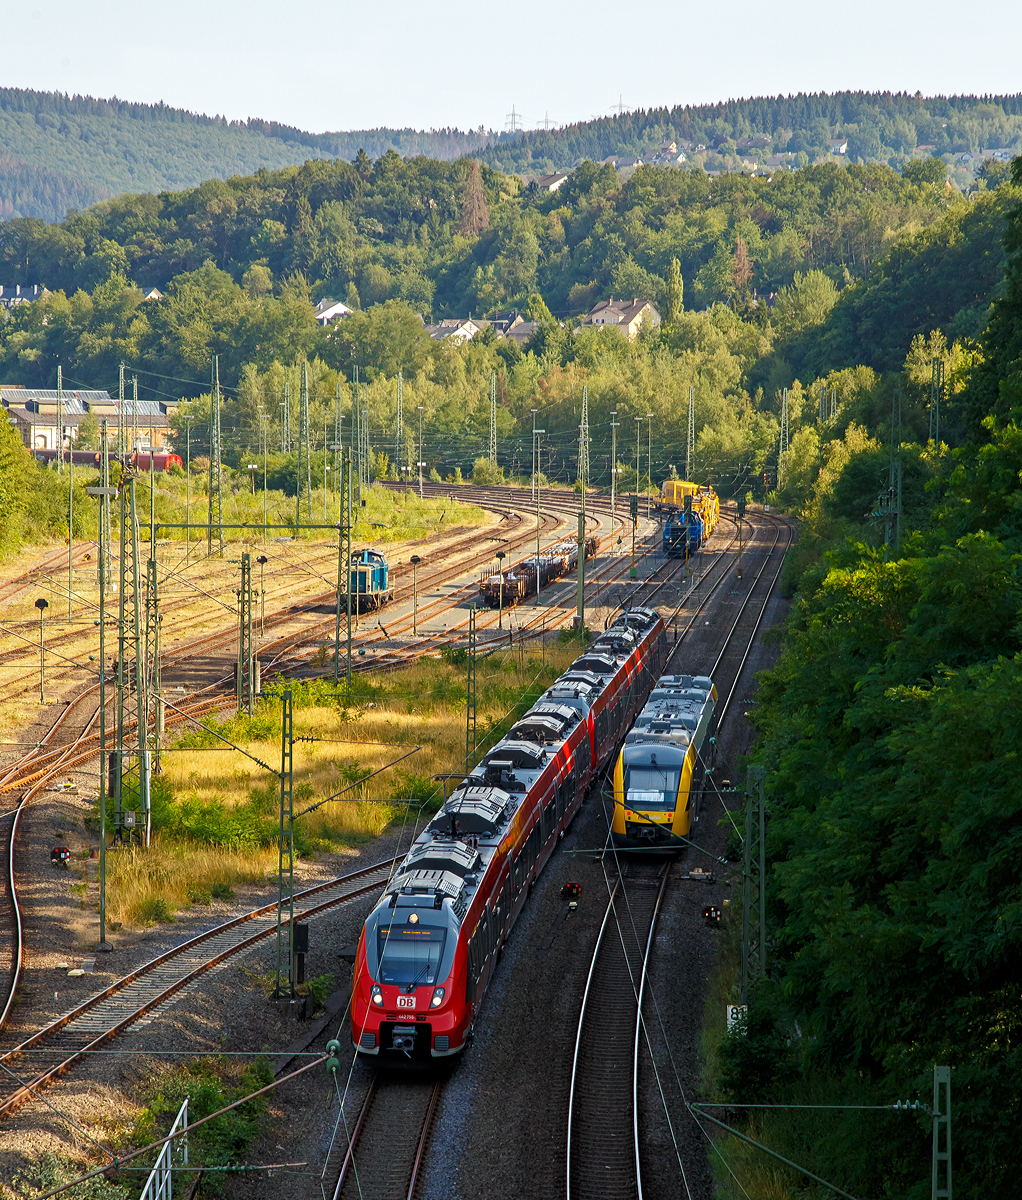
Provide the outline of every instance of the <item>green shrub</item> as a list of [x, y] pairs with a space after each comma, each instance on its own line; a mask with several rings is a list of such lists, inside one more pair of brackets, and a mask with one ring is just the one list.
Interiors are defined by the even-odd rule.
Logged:
[[[189, 1121], [197, 1121], [256, 1091], [272, 1082], [273, 1074], [269, 1062], [263, 1057], [241, 1067], [236, 1059], [200, 1058], [172, 1070], [152, 1081], [146, 1105], [136, 1123], [132, 1139], [140, 1145], [160, 1137], [160, 1130], [168, 1129], [184, 1098], [189, 1098]], [[243, 1161], [262, 1129], [266, 1098], [259, 1097], [189, 1132], [189, 1165], [199, 1167], [219, 1167]], [[216, 1171], [205, 1175], [202, 1193], [217, 1195], [225, 1191], [227, 1171]], [[95, 1200], [126, 1200], [127, 1192], [98, 1195]], [[186, 1190], [182, 1180], [181, 1195]], [[179, 1185], [175, 1178], [175, 1195]]]
[[148, 925], [159, 923], [169, 923], [174, 922], [175, 918], [165, 898], [161, 896], [148, 896], [141, 899], [138, 906], [138, 918], [140, 923]]
[[[34, 1196], [65, 1184], [92, 1169], [86, 1164], [76, 1163], [60, 1155], [46, 1151], [32, 1168], [18, 1172], [10, 1182], [17, 1188], [18, 1195]], [[132, 1190], [110, 1183], [100, 1175], [65, 1190], [62, 1194], [68, 1200], [128, 1200]]]

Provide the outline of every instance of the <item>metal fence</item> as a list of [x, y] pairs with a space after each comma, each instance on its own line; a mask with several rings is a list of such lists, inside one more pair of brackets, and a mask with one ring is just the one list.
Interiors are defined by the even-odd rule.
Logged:
[[[141, 1193], [140, 1200], [172, 1200], [173, 1192], [173, 1168], [188, 1167], [187, 1129], [188, 1123], [188, 1098], [183, 1102], [168, 1136], [174, 1139], [165, 1143]], [[178, 1137], [172, 1136], [182, 1129], [186, 1131]]]

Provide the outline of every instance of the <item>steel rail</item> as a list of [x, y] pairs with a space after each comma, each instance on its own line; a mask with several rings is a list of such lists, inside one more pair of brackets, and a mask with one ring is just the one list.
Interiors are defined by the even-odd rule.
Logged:
[[[194, 980], [225, 961], [275, 933], [276, 925], [274, 921], [249, 936], [227, 946], [164, 986], [159, 986], [139, 1005], [129, 1009], [89, 1042], [63, 1057], [67, 1051], [57, 1051], [60, 1061], [19, 1086], [13, 1093], [0, 1101], [0, 1116], [7, 1115], [41, 1088], [68, 1070], [79, 1060], [161, 1005]], [[0, 1056], [0, 1063], [10, 1063], [21, 1053], [50, 1038], [100, 1005], [177, 958], [187, 957], [191, 950], [248, 922], [276, 911], [279, 904], [274, 902], [239, 916], [212, 928], [140, 966]], [[295, 912], [296, 919], [312, 917], [328, 909], [375, 891], [387, 878], [397, 858], [392, 858], [295, 894], [295, 900], [305, 900], [331, 889], [344, 888], [340, 894]], [[352, 890], [344, 887], [350, 883], [360, 884]]]
[[[607, 951], [606, 930], [620, 893], [625, 895], [626, 885], [620, 878], [615, 881], [597, 937], [581, 1003], [572, 1064], [567, 1121], [566, 1197], [570, 1200], [579, 1194], [578, 1179], [573, 1180], [575, 1144], [576, 1098], [580, 1088], [580, 1057], [587, 1018], [595, 1007], [600, 1008], [601, 996], [594, 994], [594, 982], [601, 954]], [[645, 1025], [642, 1012], [656, 927], [669, 874], [664, 871], [651, 913], [637, 981], [630, 973], [635, 1003], [635, 1021], [632, 1046], [632, 1146], [635, 1176], [635, 1195], [641, 1200], [643, 1195], [640, 1137], [639, 1076], [641, 1050], [645, 1034]], [[715, 671], [730, 648], [738, 630], [740, 621], [778, 547], [783, 529], [789, 534], [785, 549], [790, 543], [790, 525], [770, 517], [765, 527], [773, 530], [773, 541], [765, 549], [763, 561], [734, 621], [726, 634], [723, 647], [711, 672]], [[742, 670], [754, 643], [783, 563], [783, 555], [780, 564], [773, 573], [755, 625], [749, 634], [743, 656], [722, 713], [738, 685]], [[725, 570], [710, 592], [703, 598], [690, 619], [686, 633], [729, 573]], [[629, 955], [623, 927], [621, 932], [621, 949], [627, 965]], [[671, 652], [668, 663], [682, 641], [680, 637]], [[632, 929], [637, 942], [640, 936], [638, 929]]]
[[571, 1076], [569, 1084], [569, 1101], [567, 1125], [566, 1194], [566, 1200], [571, 1200], [572, 1168], [572, 1133], [579, 1057], [586, 1011], [593, 978], [604, 933], [612, 911], [615, 898], [620, 885], [620, 879], [614, 884], [599, 931], [583, 994], [573, 1056]]
[[348, 1172], [353, 1163], [354, 1149], [358, 1142], [375, 1098], [379, 1083], [379, 1075], [374, 1073], [372, 1077], [365, 1097], [361, 1106], [350, 1136], [344, 1159], [341, 1166], [338, 1179], [332, 1195], [332, 1200], [340, 1200], [341, 1192], [346, 1181]]
[[638, 1091], [639, 1069], [639, 1056], [644, 1030], [642, 1011], [649, 961], [652, 951], [653, 939], [669, 873], [665, 871], [655, 903], [643, 957], [638, 991], [633, 1062], [633, 1138], [638, 1200], [643, 1198], [639, 1136], [639, 1102]]
[[[332, 1192], [332, 1200], [340, 1200], [353, 1175], [360, 1195], [379, 1196], [381, 1192], [381, 1182], [359, 1178], [355, 1158], [358, 1146], [372, 1124], [373, 1112], [380, 1112], [379, 1122], [385, 1125], [393, 1115], [379, 1106], [387, 1104], [388, 1084], [378, 1070], [373, 1075], [352, 1129], [335, 1185]], [[400, 1184], [400, 1200], [414, 1200], [426, 1154], [433, 1123], [443, 1088], [443, 1078], [438, 1076], [432, 1080], [421, 1118], [418, 1122], [410, 1118], [407, 1128], [416, 1130], [414, 1145], [406, 1156], [402, 1152], [403, 1147], [399, 1144], [395, 1154], [393, 1142], [388, 1143], [392, 1167], [400, 1168], [402, 1158], [410, 1159], [407, 1181]], [[403, 1079], [389, 1081], [392, 1087], [407, 1087], [411, 1081]]]
[[[781, 559], [770, 581], [769, 587], [761, 605], [757, 619], [734, 677], [734, 681], [726, 699], [718, 714], [718, 725], [722, 723], [737, 689], [760, 627], [765, 616], [767, 607], [784, 565], [784, 558], [794, 539], [790, 524], [778, 520], [776, 524], [787, 531], [787, 539]], [[769, 559], [769, 555], [752, 586], [758, 583]], [[715, 671], [723, 657], [723, 650], [713, 667]], [[754, 588], [750, 588], [745, 604], [751, 597]], [[771, 548], [770, 556], [776, 548], [777, 540]]]

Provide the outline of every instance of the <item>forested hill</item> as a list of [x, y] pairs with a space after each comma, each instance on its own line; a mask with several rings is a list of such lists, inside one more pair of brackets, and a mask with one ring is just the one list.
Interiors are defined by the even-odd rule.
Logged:
[[188, 112], [161, 104], [150, 105], [7, 88], [0, 90], [0, 217], [33, 216], [48, 221], [63, 220], [70, 208], [82, 208], [108, 196], [125, 193], [149, 193], [194, 187], [206, 180], [252, 174], [262, 168], [273, 170], [318, 158], [354, 158], [361, 147], [374, 158], [392, 149], [405, 156], [420, 154], [447, 160], [474, 151], [492, 139], [481, 130], [467, 132], [451, 129], [428, 131], [378, 129], [316, 135], [258, 117], [242, 123]]
[[[687, 144], [689, 157], [712, 169], [733, 166], [736, 156], [758, 160], [780, 153], [804, 154], [809, 163], [830, 154], [832, 140], [847, 139], [846, 155], [859, 161], [884, 161], [896, 166], [919, 148], [942, 156], [1022, 145], [1022, 95], [925, 97], [920, 94], [843, 92], [739, 99], [711, 105], [648, 109], [569, 125], [552, 131], [534, 130], [489, 148], [479, 156], [483, 162], [506, 171], [532, 173], [565, 170], [585, 157], [598, 162], [611, 155], [641, 156], [656, 151], [664, 140]], [[741, 146], [743, 138], [762, 144]]]
[[554, 130], [511, 134], [449, 128], [425, 131], [384, 128], [314, 134], [264, 118], [229, 121], [169, 107], [7, 88], [0, 90], [0, 218], [31, 216], [52, 222], [111, 195], [182, 190], [206, 181], [294, 166], [313, 158], [354, 160], [361, 149], [373, 160], [392, 150], [403, 157], [425, 156], [446, 162], [470, 154], [492, 167], [524, 175], [570, 169], [584, 158], [598, 162], [611, 155], [649, 156], [665, 142], [677, 141], [691, 165], [733, 171], [784, 154], [797, 167], [831, 158], [832, 142], [846, 143], [844, 159], [901, 166], [921, 153], [943, 156], [959, 186], [972, 182], [977, 163], [960, 160], [963, 153], [1022, 148], [1022, 96], [947, 97], [857, 92], [734, 100], [718, 104], [644, 110], [579, 123]]

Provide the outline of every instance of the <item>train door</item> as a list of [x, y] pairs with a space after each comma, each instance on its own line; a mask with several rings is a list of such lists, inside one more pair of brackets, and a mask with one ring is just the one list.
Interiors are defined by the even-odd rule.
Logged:
[[570, 775], [566, 773], [562, 779], [557, 783], [555, 791], [555, 803], [554, 826], [559, 828], [569, 804], [572, 785], [572, 780]]
[[495, 946], [499, 938], [494, 917], [487, 903], [473, 934], [468, 947], [468, 973], [466, 998], [470, 1003], [473, 999], [480, 998], [486, 987], [493, 963]]
[[504, 880], [493, 910], [495, 946], [498, 956], [504, 939], [509, 932], [513, 913], [513, 888], [510, 870]]
[[574, 770], [574, 782], [577, 804], [581, 803], [589, 786], [592, 763], [591, 749], [587, 738], [582, 738], [576, 748], [573, 756]]

